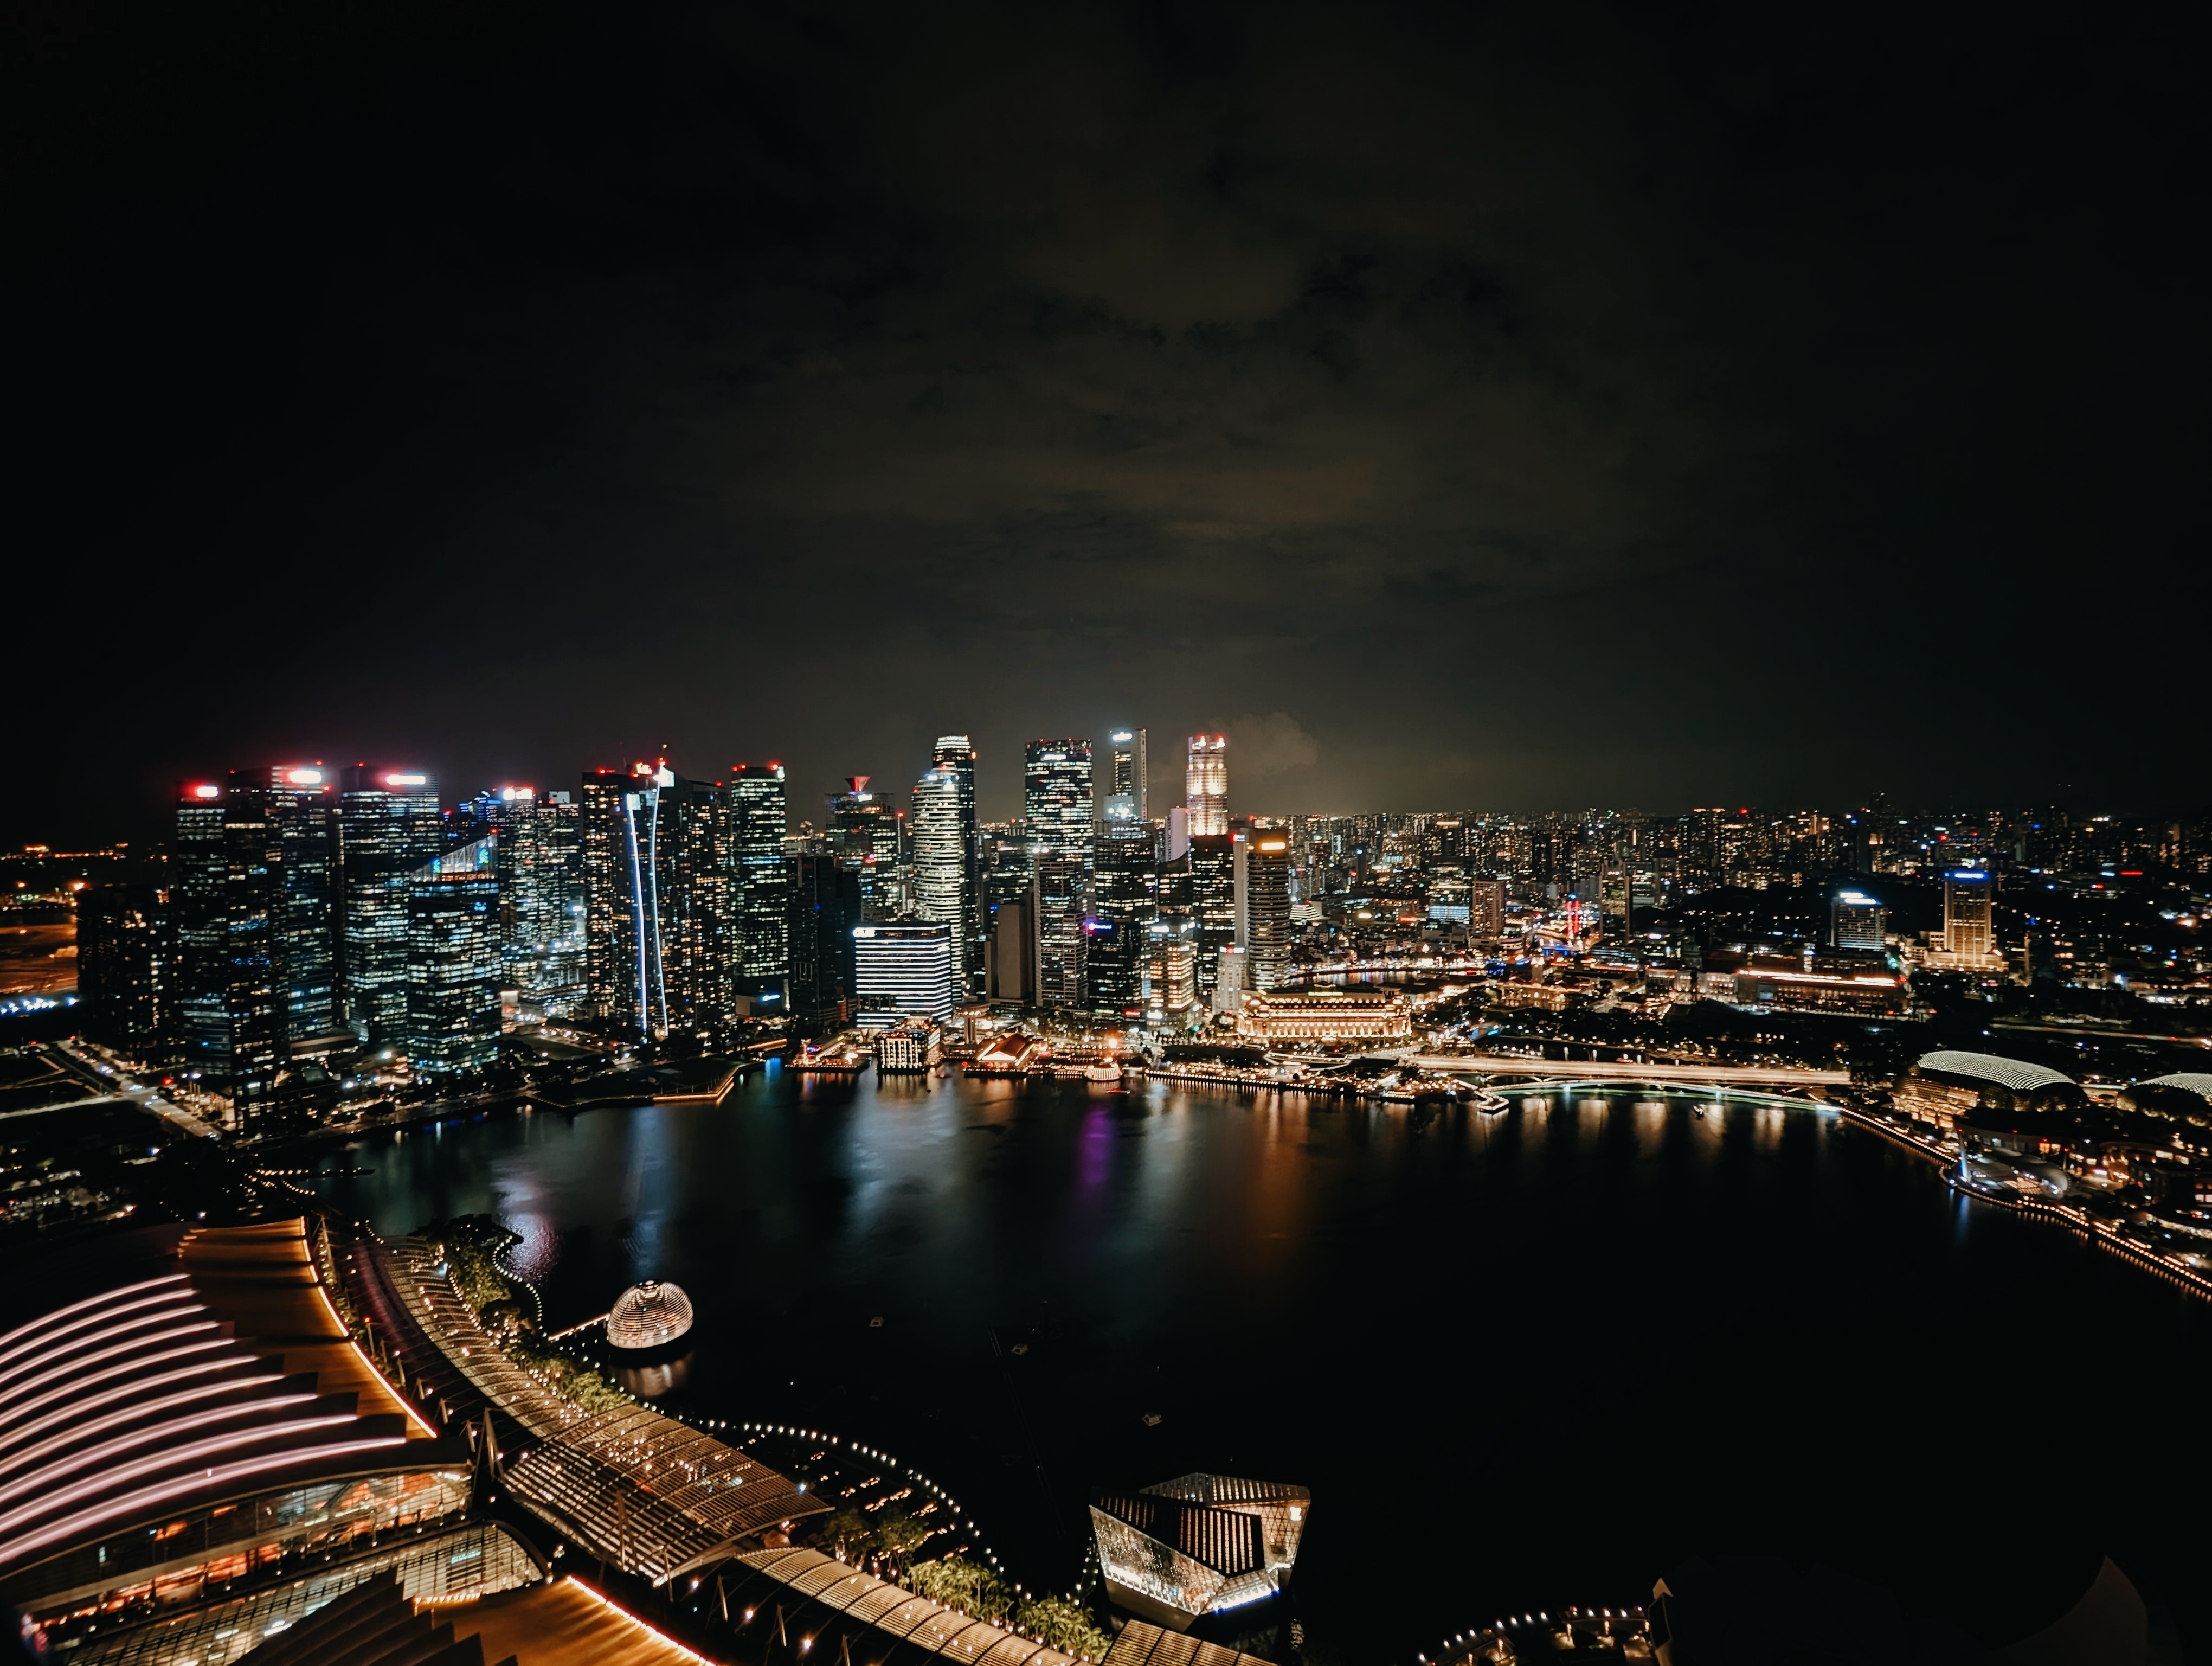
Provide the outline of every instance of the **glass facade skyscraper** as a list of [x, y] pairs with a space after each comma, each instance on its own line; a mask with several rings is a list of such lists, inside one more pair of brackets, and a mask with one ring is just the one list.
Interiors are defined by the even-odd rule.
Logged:
[[935, 747], [933, 768], [922, 776], [915, 789], [913, 849], [915, 912], [924, 920], [944, 923], [953, 927], [958, 988], [963, 998], [978, 991], [981, 965], [982, 903], [979, 868], [981, 848], [975, 808], [975, 751], [965, 735], [940, 736]]
[[337, 818], [339, 1019], [364, 1039], [380, 1044], [398, 1043], [407, 1023], [408, 878], [443, 851], [444, 824], [434, 781], [426, 771], [354, 766], [339, 772]]
[[1195, 974], [1200, 991], [1210, 994], [1218, 984], [1220, 954], [1236, 945], [1237, 921], [1234, 846], [1231, 836], [1225, 834], [1192, 837], [1187, 856], [1189, 868], [1188, 895], [1195, 924]]
[[[327, 772], [319, 766], [279, 766], [265, 771], [269, 812], [280, 847], [282, 874], [276, 928], [280, 981], [283, 993], [288, 1039], [295, 1043], [329, 1035], [338, 1029], [335, 891], [335, 791]], [[234, 772], [234, 782], [252, 780], [253, 772]]]
[[734, 765], [726, 789], [726, 848], [731, 865], [732, 903], [734, 916], [733, 975], [745, 993], [781, 994], [790, 971], [787, 883], [783, 846], [788, 826], [785, 771], [781, 763], [751, 764], [742, 763]]
[[1153, 831], [1147, 824], [1109, 821], [1101, 826], [1097, 837], [1085, 933], [1085, 1006], [1095, 1017], [1138, 1021], [1143, 1016], [1143, 981], [1156, 889]]
[[788, 1014], [798, 1034], [812, 1035], [835, 1030], [852, 1021], [854, 1000], [854, 929], [863, 923], [859, 875], [827, 853], [806, 853], [787, 858]]
[[407, 876], [409, 958], [405, 992], [408, 1016], [403, 1044], [416, 1070], [435, 1075], [485, 1069], [496, 1061], [501, 1027], [501, 990], [504, 972], [500, 928], [501, 906], [495, 835], [442, 854]]
[[1042, 1006], [1079, 1010], [1085, 1003], [1085, 923], [1090, 879], [1083, 861], [1067, 857], [1041, 856], [1035, 864], [1035, 939], [1036, 943], [1036, 1000]]
[[1107, 793], [1101, 804], [1101, 819], [1109, 822], [1150, 821], [1147, 777], [1146, 730], [1116, 729], [1109, 734], [1110, 755]]
[[603, 769], [584, 776], [578, 799], [585, 884], [586, 1004], [592, 1015], [654, 1037], [723, 1022], [732, 1014], [725, 927], [731, 880], [724, 854], [721, 795], [713, 785], [681, 777], [664, 764], [639, 763], [626, 775]]
[[1067, 739], [1031, 740], [1024, 749], [1024, 812], [1030, 853], [1036, 860], [1054, 858], [1075, 860], [1087, 870], [1092, 858], [1094, 810], [1091, 746], [1088, 739]]

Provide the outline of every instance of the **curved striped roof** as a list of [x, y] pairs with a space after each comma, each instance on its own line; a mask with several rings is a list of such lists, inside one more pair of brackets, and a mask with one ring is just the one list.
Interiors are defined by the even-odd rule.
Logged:
[[2174, 1087], [2195, 1093], [2209, 1101], [2212, 1101], [2212, 1073], [2184, 1072], [2166, 1074], [2140, 1082], [2136, 1085], [2153, 1085]]
[[2072, 1082], [2073, 1079], [2045, 1067], [1996, 1055], [1962, 1050], [1937, 1050], [1920, 1056], [1915, 1067], [1984, 1081], [2012, 1091], [2023, 1092]]
[[[367, 1464], [409, 1444], [410, 1416], [347, 1340], [307, 1268], [299, 1222], [279, 1226], [196, 1232], [155, 1265], [170, 1268], [63, 1304], [0, 1335], [0, 1571], [19, 1568], [149, 1517]], [[258, 1340], [238, 1335], [237, 1310], [259, 1303], [259, 1316], [286, 1334]], [[253, 1279], [274, 1268], [273, 1283]]]

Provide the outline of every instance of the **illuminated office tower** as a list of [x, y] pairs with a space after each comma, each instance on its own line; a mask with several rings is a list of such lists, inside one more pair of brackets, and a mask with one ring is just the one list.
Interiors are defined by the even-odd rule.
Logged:
[[732, 1012], [725, 928], [730, 880], [724, 856], [720, 793], [714, 785], [680, 777], [663, 763], [638, 763], [626, 776], [605, 769], [584, 776], [579, 799], [586, 909], [586, 1006], [593, 1015], [653, 1037], [726, 1022]]
[[787, 857], [787, 1010], [799, 1034], [817, 1035], [835, 1031], [853, 1021], [855, 996], [853, 931], [863, 923], [859, 874], [827, 853], [809, 852]]
[[170, 1062], [173, 1029], [176, 967], [172, 918], [166, 891], [149, 884], [111, 884], [89, 886], [76, 897], [77, 991], [86, 1036], [149, 1065]]
[[580, 1012], [584, 997], [584, 910], [577, 806], [569, 792], [539, 793], [529, 787], [507, 786], [472, 800], [471, 821], [496, 840], [492, 852], [498, 886], [502, 978], [524, 1005], [545, 1017], [565, 1018]]
[[951, 926], [956, 946], [956, 975], [963, 1000], [980, 990], [981, 974], [982, 899], [979, 868], [981, 851], [975, 796], [975, 752], [965, 735], [941, 736], [935, 745], [933, 766], [916, 784], [912, 836], [915, 910], [922, 919]]
[[1149, 822], [1146, 729], [1118, 729], [1109, 734], [1109, 769], [1106, 793], [1100, 806], [1101, 818], [1107, 822]]
[[1073, 860], [1087, 867], [1091, 859], [1094, 813], [1092, 751], [1088, 739], [1066, 739], [1031, 740], [1025, 748], [1024, 792], [1024, 817], [1031, 856], [1039, 860], [1053, 858]]
[[1080, 860], [1051, 855], [1036, 860], [1035, 897], [1037, 1003], [1043, 1006], [1072, 1010], [1080, 1008], [1084, 1002], [1086, 910], [1088, 877]]
[[774, 762], [765, 764], [734, 764], [726, 791], [726, 850], [731, 865], [732, 906], [734, 924], [733, 975], [749, 994], [781, 994], [789, 970], [787, 873], [783, 847], [788, 827], [784, 768]]
[[415, 1070], [434, 1076], [486, 1069], [496, 1062], [501, 1025], [501, 989], [505, 975], [500, 927], [501, 903], [493, 835], [443, 853], [407, 876], [409, 959], [405, 993], [408, 1018], [401, 1043]]
[[434, 778], [422, 770], [356, 765], [339, 771], [337, 820], [339, 1021], [369, 1043], [397, 1044], [406, 1026], [406, 971], [408, 953], [407, 878], [443, 851], [444, 824]]
[[1143, 1013], [1144, 970], [1156, 889], [1153, 831], [1147, 823], [1109, 820], [1101, 825], [1097, 841], [1085, 934], [1085, 1006], [1095, 1017], [1139, 1020]]
[[1198, 735], [1189, 739], [1186, 780], [1186, 795], [1189, 834], [1192, 838], [1222, 836], [1229, 832], [1226, 737]]
[[233, 772], [234, 784], [266, 784], [268, 811], [277, 835], [282, 862], [281, 896], [276, 926], [279, 978], [285, 1005], [288, 1043], [329, 1036], [339, 1028], [337, 997], [337, 912], [334, 901], [335, 791], [331, 774], [318, 766], [277, 766], [263, 772]]
[[944, 922], [866, 923], [852, 928], [857, 1023], [867, 1028], [890, 1028], [913, 1018], [939, 1025], [950, 1023], [954, 1007], [956, 943], [952, 927]]
[[847, 792], [829, 795], [826, 829], [832, 853], [845, 860], [860, 876], [864, 908], [870, 919], [890, 919], [899, 911], [898, 858], [899, 821], [891, 806], [880, 795], [868, 791], [868, 775], [847, 777]]
[[1226, 832], [1217, 836], [1193, 836], [1187, 855], [1189, 866], [1189, 903], [1196, 921], [1196, 973], [1200, 991], [1209, 993], [1217, 986], [1220, 953], [1235, 945], [1237, 936], [1234, 844]]
[[1148, 933], [1152, 946], [1152, 959], [1154, 969], [1150, 1007], [1152, 1022], [1173, 1029], [1190, 1028], [1198, 1017], [1196, 976], [1197, 922], [1188, 909], [1163, 907], [1154, 915]]
[[1237, 834], [1238, 891], [1239, 945], [1246, 952], [1245, 988], [1269, 991], [1287, 980], [1292, 935], [1290, 891], [1291, 857], [1287, 834], [1275, 830], [1255, 830]]
[[266, 787], [257, 781], [226, 787], [209, 781], [179, 789], [173, 889], [178, 935], [181, 1027], [185, 1065], [201, 1074], [204, 1085], [231, 1097], [234, 1128], [250, 1119], [250, 1105], [269, 1096], [288, 1057], [287, 1017], [279, 968], [279, 926], [283, 914], [282, 839]]
[[1834, 948], [1881, 952], [1886, 945], [1887, 925], [1885, 907], [1877, 899], [1857, 889], [1846, 888], [1837, 892], [1832, 903], [1830, 945]]
[[1950, 956], [1984, 958], [1991, 954], [1990, 876], [1984, 870], [1962, 869], [1947, 872], [1944, 877], [1944, 946]]
[[1470, 910], [1470, 928], [1492, 939], [1503, 934], [1504, 929], [1507, 883], [1504, 879], [1494, 878], [1474, 882], [1471, 889]]

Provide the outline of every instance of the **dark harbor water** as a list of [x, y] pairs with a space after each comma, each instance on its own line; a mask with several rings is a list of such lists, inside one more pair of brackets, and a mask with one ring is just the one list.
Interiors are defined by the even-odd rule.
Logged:
[[1406, 1110], [1160, 1084], [1109, 1097], [1076, 1083], [805, 1081], [771, 1068], [720, 1105], [494, 1117], [366, 1142], [348, 1153], [374, 1174], [324, 1183], [331, 1199], [390, 1233], [459, 1213], [495, 1213], [526, 1238], [513, 1259], [538, 1280], [552, 1326], [587, 1318], [641, 1276], [679, 1281], [701, 1316], [677, 1412], [798, 1421], [889, 1449], [955, 1491], [1022, 1578], [1065, 1589], [1080, 1566], [1087, 1493], [1207, 1468], [1307, 1484], [1316, 1496], [1297, 1602], [1319, 1655], [1395, 1663], [1510, 1611], [1641, 1602], [1666, 1567], [1696, 1551], [1762, 1551], [1832, 1561], [1981, 1624], [2001, 1592], [2020, 1618], [2072, 1596], [2108, 1550], [2156, 1596], [2187, 1602], [2207, 1566], [2201, 1416], [2212, 1373], [2212, 1309], [2065, 1232], [1954, 1198], [1927, 1165], [1825, 1112], [1736, 1103], [1699, 1118], [1690, 1098], [1533, 1097], [1494, 1120], [1460, 1109], [1415, 1127]]

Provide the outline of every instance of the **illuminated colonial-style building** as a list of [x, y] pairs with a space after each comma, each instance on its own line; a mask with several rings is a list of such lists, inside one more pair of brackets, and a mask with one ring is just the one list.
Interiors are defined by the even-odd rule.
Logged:
[[1393, 991], [1251, 991], [1245, 994], [1237, 1014], [1238, 1034], [1262, 1043], [1364, 1042], [1407, 1039], [1412, 1035], [1411, 1013], [1402, 996]]

